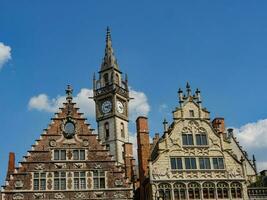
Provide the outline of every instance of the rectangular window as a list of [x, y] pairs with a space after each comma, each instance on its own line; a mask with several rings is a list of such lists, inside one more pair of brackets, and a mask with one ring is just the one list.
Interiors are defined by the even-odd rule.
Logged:
[[105, 188], [105, 172], [101, 170], [94, 170], [93, 173], [93, 181], [94, 189], [96, 189]]
[[74, 172], [74, 189], [79, 190], [87, 189], [86, 188], [86, 177], [85, 172]]
[[207, 138], [206, 134], [196, 134], [196, 144], [199, 145], [207, 145]]
[[46, 190], [46, 173], [34, 173], [34, 190]]
[[54, 160], [66, 160], [66, 150], [54, 150]]
[[175, 157], [171, 158], [171, 169], [183, 169], [182, 164], [182, 158], [176, 157], [178, 158], [173, 158]]
[[191, 134], [182, 134], [182, 137], [183, 145], [193, 145], [193, 135]]
[[66, 172], [54, 172], [54, 190], [65, 190], [66, 188]]
[[213, 158], [213, 168], [216, 169], [224, 169], [224, 162], [223, 158]]
[[199, 165], [200, 169], [211, 169], [210, 160], [209, 158], [199, 158]]
[[197, 169], [196, 164], [196, 159], [194, 158], [185, 158], [185, 161], [186, 169]]
[[73, 150], [73, 160], [85, 160], [85, 150]]
[[109, 150], [110, 150], [110, 145], [108, 144], [106, 144], [106, 149]]

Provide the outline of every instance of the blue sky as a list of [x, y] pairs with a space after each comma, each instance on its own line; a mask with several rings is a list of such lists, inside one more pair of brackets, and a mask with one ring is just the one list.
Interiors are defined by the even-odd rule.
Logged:
[[[50, 100], [64, 95], [64, 90], [67, 84], [73, 84], [75, 95], [80, 94], [82, 88], [92, 89], [92, 75], [99, 70], [104, 51], [105, 33], [106, 26], [111, 26], [113, 45], [121, 70], [128, 73], [129, 81], [132, 89], [143, 98], [141, 103], [147, 106], [144, 114], [148, 114], [152, 137], [155, 132], [162, 132], [162, 123], [164, 116], [171, 122], [171, 111], [178, 105], [177, 90], [189, 81], [193, 89], [199, 88], [202, 92], [203, 103], [211, 113], [212, 117], [225, 117], [227, 126], [234, 127], [250, 154], [255, 153], [262, 166], [266, 166], [266, 156], [263, 152], [267, 150], [267, 142], [257, 142], [250, 138], [266, 138], [267, 132], [267, 95], [266, 90], [267, 58], [267, 1], [167, 1], [83, 1], [51, 1], [25, 1], [0, 0], [0, 44], [11, 47], [11, 59], [7, 56], [3, 58], [7, 62], [1, 62], [0, 56], [0, 90], [1, 94], [0, 103], [1, 138], [0, 147], [0, 181], [4, 179], [6, 171], [8, 152], [15, 151], [18, 162], [47, 126], [53, 115], [50, 111], [58, 104]], [[30, 109], [29, 105], [30, 99], [44, 93], [53, 107], [52, 109]], [[88, 120], [95, 128], [94, 117], [88, 113]], [[130, 123], [131, 131], [134, 132], [134, 124]]]

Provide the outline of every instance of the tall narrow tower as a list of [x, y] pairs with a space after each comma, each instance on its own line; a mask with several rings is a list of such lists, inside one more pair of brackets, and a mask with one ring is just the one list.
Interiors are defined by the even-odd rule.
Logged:
[[128, 113], [129, 93], [127, 81], [127, 75], [123, 81], [122, 73], [119, 69], [119, 67], [113, 51], [110, 31], [107, 27], [105, 53], [99, 73], [98, 81], [95, 76], [93, 82], [94, 94], [94, 98], [96, 109], [96, 120], [98, 124], [98, 134], [101, 140], [106, 146], [110, 151], [115, 158], [117, 162], [122, 164], [124, 163], [123, 154], [123, 145], [128, 142], [129, 138], [128, 131]]

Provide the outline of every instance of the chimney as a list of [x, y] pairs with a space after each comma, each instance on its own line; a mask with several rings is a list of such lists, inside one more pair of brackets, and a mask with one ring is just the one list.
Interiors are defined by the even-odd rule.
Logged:
[[126, 178], [130, 181], [132, 180], [133, 170], [133, 160], [132, 162], [133, 158], [133, 144], [131, 143], [125, 143], [124, 146], [124, 158], [125, 164]]
[[212, 125], [214, 129], [215, 129], [220, 133], [224, 133], [225, 131], [225, 127], [224, 118], [216, 118], [212, 121]]
[[139, 170], [140, 190], [140, 200], [145, 200], [145, 195], [144, 197], [145, 191], [144, 182], [148, 176], [148, 161], [150, 157], [150, 147], [149, 136], [148, 121], [146, 117], [140, 116], [142, 117], [138, 117], [136, 121], [137, 136], [138, 154]]
[[15, 154], [14, 152], [10, 152], [9, 155], [8, 167], [7, 172], [6, 180], [8, 180], [10, 175], [14, 172], [15, 168]]

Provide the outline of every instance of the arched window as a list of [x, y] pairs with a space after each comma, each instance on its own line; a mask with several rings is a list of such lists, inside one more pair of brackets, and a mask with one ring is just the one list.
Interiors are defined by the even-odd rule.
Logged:
[[124, 138], [125, 136], [125, 128], [123, 123], [121, 123], [121, 137]]
[[203, 195], [204, 199], [214, 199], [215, 197], [215, 184], [210, 182], [206, 182], [204, 183], [202, 189], [203, 187]]
[[109, 84], [109, 76], [107, 72], [106, 74], [104, 74], [103, 78], [104, 76], [104, 84], [105, 86]]
[[189, 199], [200, 199], [200, 185], [198, 183], [192, 182], [194, 183], [189, 183], [188, 186], [188, 191]]
[[174, 191], [174, 200], [185, 200], [186, 198], [186, 188], [185, 184], [181, 183], [176, 183], [173, 185]]
[[224, 182], [219, 182], [217, 185], [217, 190], [218, 198], [221, 199], [229, 198], [228, 190], [229, 192], [228, 184]]
[[242, 187], [241, 183], [236, 182], [232, 182], [234, 183], [231, 183], [230, 188], [231, 186], [231, 194], [232, 198], [242, 198]]
[[110, 133], [109, 128], [109, 123], [107, 122], [106, 121], [104, 126], [105, 130], [105, 137], [108, 138], [109, 138]]
[[169, 184], [163, 183], [164, 184], [160, 184], [158, 187], [159, 197], [159, 199], [170, 200], [171, 200], [171, 186]]

